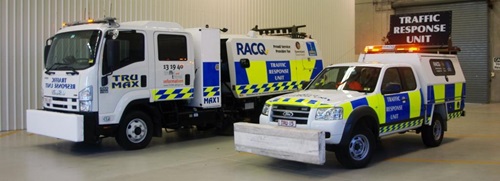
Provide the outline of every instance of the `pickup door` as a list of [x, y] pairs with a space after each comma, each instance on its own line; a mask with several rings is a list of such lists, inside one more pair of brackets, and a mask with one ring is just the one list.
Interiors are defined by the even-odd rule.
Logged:
[[[419, 120], [423, 117], [422, 100], [422, 96], [420, 88], [417, 84], [414, 73], [411, 67], [394, 67], [386, 69], [381, 86], [381, 91], [383, 94], [385, 105], [385, 120], [380, 120], [381, 127], [393, 125], [390, 131], [400, 130], [415, 126], [414, 120]], [[409, 122], [412, 124], [403, 124]]]

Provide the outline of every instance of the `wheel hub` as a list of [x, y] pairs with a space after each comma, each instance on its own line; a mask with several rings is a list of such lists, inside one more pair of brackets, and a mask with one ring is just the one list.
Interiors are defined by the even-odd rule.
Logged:
[[355, 135], [351, 140], [351, 141], [349, 145], [349, 152], [351, 156], [354, 160], [362, 160], [368, 155], [369, 149], [369, 142], [367, 137], [363, 135]]
[[433, 131], [434, 139], [437, 140], [439, 140], [441, 136], [442, 132], [442, 127], [440, 122], [436, 120], [435, 124], [434, 122]]
[[138, 143], [144, 140], [147, 134], [147, 126], [145, 122], [141, 119], [137, 118], [129, 122], [128, 126], [127, 124], [126, 134], [128, 139], [133, 143]]

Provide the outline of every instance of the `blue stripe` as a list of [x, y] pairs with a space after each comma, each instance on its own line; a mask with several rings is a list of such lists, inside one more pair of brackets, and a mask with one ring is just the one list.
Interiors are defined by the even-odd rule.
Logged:
[[466, 94], [466, 83], [463, 83], [462, 90], [462, 98], [465, 98]]
[[167, 95], [162, 95], [158, 98], [161, 100], [161, 99], [165, 99], [169, 96]]
[[177, 94], [181, 93], [182, 89], [175, 89], [172, 94]]
[[299, 99], [294, 102], [301, 102], [305, 100], [303, 99]]
[[445, 100], [448, 101], [453, 101], [455, 96], [455, 84], [445, 84]]
[[219, 96], [220, 94], [220, 92], [218, 91], [213, 95], [215, 96]]
[[424, 102], [424, 98], [422, 89], [420, 88], [419, 92], [420, 90], [421, 104], [421, 108], [420, 117], [423, 117], [425, 113], [425, 107], [426, 103]]
[[239, 85], [245, 84], [249, 84], [249, 82], [246, 70], [241, 66], [239, 60], [237, 63], [235, 60], [234, 64], [236, 77], [236, 84]]
[[290, 98], [287, 98], [283, 99], [283, 102], [287, 102], [291, 99]]
[[219, 62], [203, 62], [203, 86], [220, 86], [219, 74], [219, 70], [216, 68], [219, 67]]
[[357, 100], [351, 101], [351, 102], [353, 109], [354, 109], [360, 106], [367, 105], [368, 105], [367, 99], [366, 98], [362, 98]]
[[314, 104], [318, 101], [314, 100], [311, 100], [307, 103], [312, 104]]
[[320, 60], [316, 60], [313, 71], [311, 75], [310, 80], [314, 79], [321, 71], [322, 69], [323, 71], [323, 64], [322, 60], [318, 59]]
[[435, 99], [434, 94], [433, 86], [427, 86], [427, 98], [430, 104], [431, 103], [435, 103]]

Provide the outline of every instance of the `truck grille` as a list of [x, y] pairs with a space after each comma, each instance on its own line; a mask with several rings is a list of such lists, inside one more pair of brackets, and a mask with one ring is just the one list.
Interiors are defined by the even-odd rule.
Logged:
[[278, 105], [272, 107], [272, 113], [271, 117], [273, 122], [278, 122], [278, 119], [295, 120], [297, 125], [298, 124], [307, 124], [308, 117], [310, 112], [310, 107], [296, 106], [290, 106]]
[[47, 108], [59, 110], [70, 111], [78, 111], [78, 103], [77, 98], [73, 98], [55, 97], [45, 97], [44, 103], [44, 107]]

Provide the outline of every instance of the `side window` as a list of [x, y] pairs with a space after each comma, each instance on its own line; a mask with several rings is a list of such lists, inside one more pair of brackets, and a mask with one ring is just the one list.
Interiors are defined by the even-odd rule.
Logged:
[[404, 68], [400, 68], [403, 78], [403, 91], [406, 91], [415, 90], [417, 86], [414, 74], [411, 68], [405, 67]]
[[[118, 61], [113, 69], [115, 70], [119, 69], [133, 63], [137, 62], [144, 61], [145, 57], [144, 35], [143, 34], [130, 31], [120, 31], [119, 35], [116, 40], [119, 42], [119, 52], [115, 52], [118, 54]], [[103, 65], [107, 65], [107, 50], [105, 45], [103, 56]], [[103, 74], [107, 74], [111, 71], [108, 66], [103, 66]]]
[[392, 90], [396, 85], [402, 86], [400, 76], [397, 68], [391, 68], [387, 69], [384, 75], [383, 82], [382, 80], [382, 85], [381, 89], [384, 91], [385, 90]]
[[430, 61], [430, 65], [434, 75], [439, 76], [455, 75], [455, 70], [452, 62], [448, 59], [431, 59]]
[[181, 35], [158, 35], [157, 39], [158, 45], [158, 59], [161, 61], [186, 61], [187, 59], [187, 41], [185, 36]]

